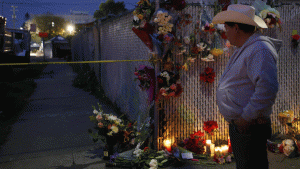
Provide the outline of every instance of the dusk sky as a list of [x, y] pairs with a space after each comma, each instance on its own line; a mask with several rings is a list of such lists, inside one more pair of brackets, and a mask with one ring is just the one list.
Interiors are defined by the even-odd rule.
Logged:
[[[25, 20], [25, 16], [26, 12], [33, 14], [40, 14], [47, 13], [48, 11], [54, 14], [70, 14], [70, 10], [75, 11], [79, 11], [88, 12], [91, 16], [98, 9], [101, 2], [105, 2], [107, 0], [25, 0], [0, 0], [0, 11], [1, 11], [0, 15], [7, 18], [7, 25], [8, 29], [13, 27], [12, 17], [13, 13], [13, 8], [10, 6], [17, 6], [16, 11], [16, 28], [19, 28], [23, 24]], [[136, 4], [139, 0], [123, 0], [126, 8], [130, 10], [130, 9], [134, 9]], [[121, 0], [115, 0], [115, 2], [123, 1]]]

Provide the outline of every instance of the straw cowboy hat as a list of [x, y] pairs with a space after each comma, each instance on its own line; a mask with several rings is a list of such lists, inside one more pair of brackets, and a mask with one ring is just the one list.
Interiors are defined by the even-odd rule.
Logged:
[[241, 23], [251, 25], [262, 28], [268, 28], [266, 24], [263, 19], [258, 16], [255, 15], [255, 8], [252, 6], [238, 4], [228, 5], [227, 11], [223, 11], [219, 13], [213, 18], [212, 23], [215, 24], [222, 24], [226, 22], [230, 22]]

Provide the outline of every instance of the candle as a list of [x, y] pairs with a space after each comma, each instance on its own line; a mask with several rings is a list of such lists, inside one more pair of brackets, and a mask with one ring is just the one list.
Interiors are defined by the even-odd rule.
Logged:
[[211, 140], [206, 140], [206, 154], [209, 154], [207, 155], [211, 154], [211, 148], [210, 150]]
[[166, 149], [167, 149], [167, 151], [171, 152], [171, 141], [169, 140], [165, 140], [164, 144]]
[[214, 153], [215, 149], [215, 144], [211, 144], [210, 147], [211, 153], [214, 154], [215, 152]]
[[218, 156], [220, 154], [221, 150], [221, 148], [219, 147], [215, 147], [215, 152]]
[[230, 138], [228, 135], [228, 152], [231, 153], [232, 153], [232, 150]]
[[215, 150], [215, 144], [211, 144], [210, 147], [211, 152], [211, 156], [214, 156]]
[[223, 145], [222, 148], [222, 152], [226, 155], [228, 152], [228, 145]]

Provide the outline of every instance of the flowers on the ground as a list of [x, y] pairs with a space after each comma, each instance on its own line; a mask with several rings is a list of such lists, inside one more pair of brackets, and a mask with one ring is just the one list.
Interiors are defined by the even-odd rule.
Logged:
[[196, 132], [195, 133], [195, 130], [193, 134], [190, 134], [190, 137], [182, 141], [184, 142], [180, 143], [180, 146], [184, 148], [197, 154], [202, 154], [204, 153], [205, 139], [203, 138], [204, 134], [204, 133], [200, 131]]
[[279, 148], [282, 153], [291, 158], [297, 156], [298, 154], [298, 147], [295, 142], [294, 140], [290, 139], [286, 139], [284, 140], [283, 140], [281, 145], [280, 148]]
[[214, 82], [214, 79], [216, 75], [215, 74], [215, 73], [212, 68], [206, 67], [208, 68], [206, 68], [204, 73], [200, 74], [200, 80], [201, 80], [205, 82], [211, 83]]

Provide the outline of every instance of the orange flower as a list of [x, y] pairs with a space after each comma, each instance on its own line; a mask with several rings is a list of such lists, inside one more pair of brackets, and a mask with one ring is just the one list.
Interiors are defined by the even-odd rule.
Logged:
[[99, 128], [102, 128], [103, 127], [103, 123], [99, 122], [98, 125]]

